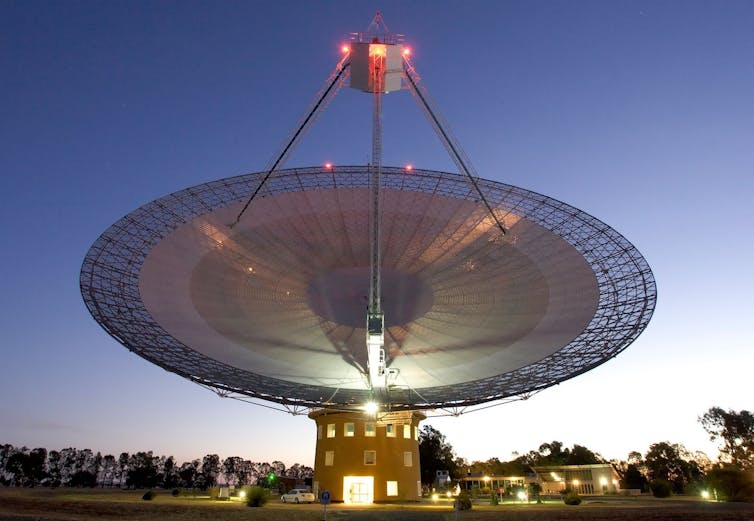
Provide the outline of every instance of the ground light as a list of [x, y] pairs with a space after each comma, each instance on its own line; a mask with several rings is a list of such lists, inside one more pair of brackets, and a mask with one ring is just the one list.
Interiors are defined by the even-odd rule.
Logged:
[[519, 491], [517, 494], [518, 499], [522, 501], [526, 501], [527, 500], [527, 496], [526, 492], [522, 491]]
[[702, 490], [701, 493], [701, 497], [706, 500], [710, 499], [710, 495], [709, 491], [705, 490]]

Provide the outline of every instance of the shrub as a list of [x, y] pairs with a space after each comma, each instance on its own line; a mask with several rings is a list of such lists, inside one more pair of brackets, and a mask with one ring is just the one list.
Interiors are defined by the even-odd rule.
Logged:
[[667, 481], [663, 479], [654, 479], [650, 484], [650, 488], [654, 497], [661, 498], [668, 498], [671, 494], [671, 484]]
[[174, 497], [178, 497], [181, 493], [181, 491], [179, 488], [175, 488], [171, 491], [171, 495]]
[[456, 497], [457, 509], [460, 510], [471, 510], [472, 504], [470, 496], [466, 492], [462, 492]]
[[261, 487], [257, 486], [249, 487], [249, 488], [246, 492], [246, 502], [249, 507], [261, 507], [266, 504], [269, 499], [269, 494], [267, 490]]
[[490, 497], [490, 505], [495, 506], [499, 504], [499, 500], [498, 495], [497, 493], [492, 493]]
[[564, 503], [567, 505], [579, 505], [582, 501], [581, 497], [576, 493], [574, 492], [568, 492], [568, 493], [564, 495]]
[[754, 502], [754, 470], [743, 471], [730, 466], [720, 466], [710, 470], [707, 474], [706, 479], [708, 483], [717, 493], [719, 498], [726, 501], [745, 501]]
[[147, 493], [146, 491], [142, 497], [142, 500], [146, 500], [149, 501], [153, 500], [156, 495], [156, 493], [152, 490], [148, 490]]

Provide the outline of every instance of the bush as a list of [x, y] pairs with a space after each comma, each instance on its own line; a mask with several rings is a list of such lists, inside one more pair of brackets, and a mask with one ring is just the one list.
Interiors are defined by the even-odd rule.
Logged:
[[743, 471], [730, 466], [712, 468], [707, 474], [706, 479], [710, 487], [716, 491], [720, 499], [727, 501], [743, 501], [754, 502], [754, 471]]
[[471, 498], [464, 490], [456, 497], [457, 510], [471, 510], [472, 504]]
[[266, 504], [269, 499], [269, 494], [267, 490], [258, 486], [249, 487], [246, 491], [246, 502], [249, 507], [261, 507]]
[[568, 493], [564, 495], [564, 503], [567, 505], [579, 505], [582, 501], [581, 497], [576, 493], [574, 492], [568, 492]]
[[149, 490], [142, 496], [142, 500], [145, 500], [150, 501], [154, 499], [155, 496], [156, 498], [156, 494], [153, 490]]
[[490, 505], [495, 506], [496, 506], [499, 504], [499, 500], [498, 495], [497, 493], [492, 493], [490, 496]]
[[672, 491], [671, 484], [667, 481], [663, 479], [657, 479], [650, 482], [650, 488], [654, 497], [661, 498], [666, 498], [670, 496]]
[[171, 495], [174, 497], [178, 497], [181, 493], [181, 491], [179, 488], [175, 488], [171, 491]]

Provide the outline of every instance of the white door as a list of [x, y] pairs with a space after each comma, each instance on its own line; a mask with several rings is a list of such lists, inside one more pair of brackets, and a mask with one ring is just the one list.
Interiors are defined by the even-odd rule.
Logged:
[[374, 480], [373, 476], [345, 476], [344, 480], [343, 499], [346, 504], [371, 504], [373, 501], [373, 492]]

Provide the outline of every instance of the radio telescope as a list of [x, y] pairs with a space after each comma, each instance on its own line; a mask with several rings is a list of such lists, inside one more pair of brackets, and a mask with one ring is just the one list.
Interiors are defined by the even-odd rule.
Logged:
[[[646, 328], [655, 307], [656, 287], [649, 264], [628, 240], [602, 221], [561, 201], [514, 186], [480, 178], [429, 96], [399, 35], [388, 32], [378, 12], [367, 33], [354, 33], [340, 60], [304, 116], [265, 170], [188, 187], [148, 203], [117, 221], [98, 238], [85, 257], [80, 280], [83, 299], [95, 319], [109, 334], [140, 357], [224, 395], [276, 403], [294, 413], [307, 410], [319, 426], [315, 478], [320, 488], [335, 490], [333, 499], [356, 502], [417, 497], [418, 453], [415, 440], [422, 411], [443, 409], [457, 414], [479, 404], [523, 397], [584, 372], [619, 354]], [[285, 162], [322, 111], [345, 84], [373, 97], [372, 159], [369, 165], [284, 168]], [[409, 89], [458, 168], [458, 173], [383, 166], [381, 114], [384, 93]], [[392, 463], [371, 475], [371, 493], [353, 496], [369, 483], [350, 479], [365, 473], [352, 465], [370, 443], [403, 426], [396, 438], [408, 445], [401, 477], [387, 480], [387, 488], [373, 484], [397, 468]], [[338, 458], [332, 445], [341, 436], [361, 439], [348, 458]]]

